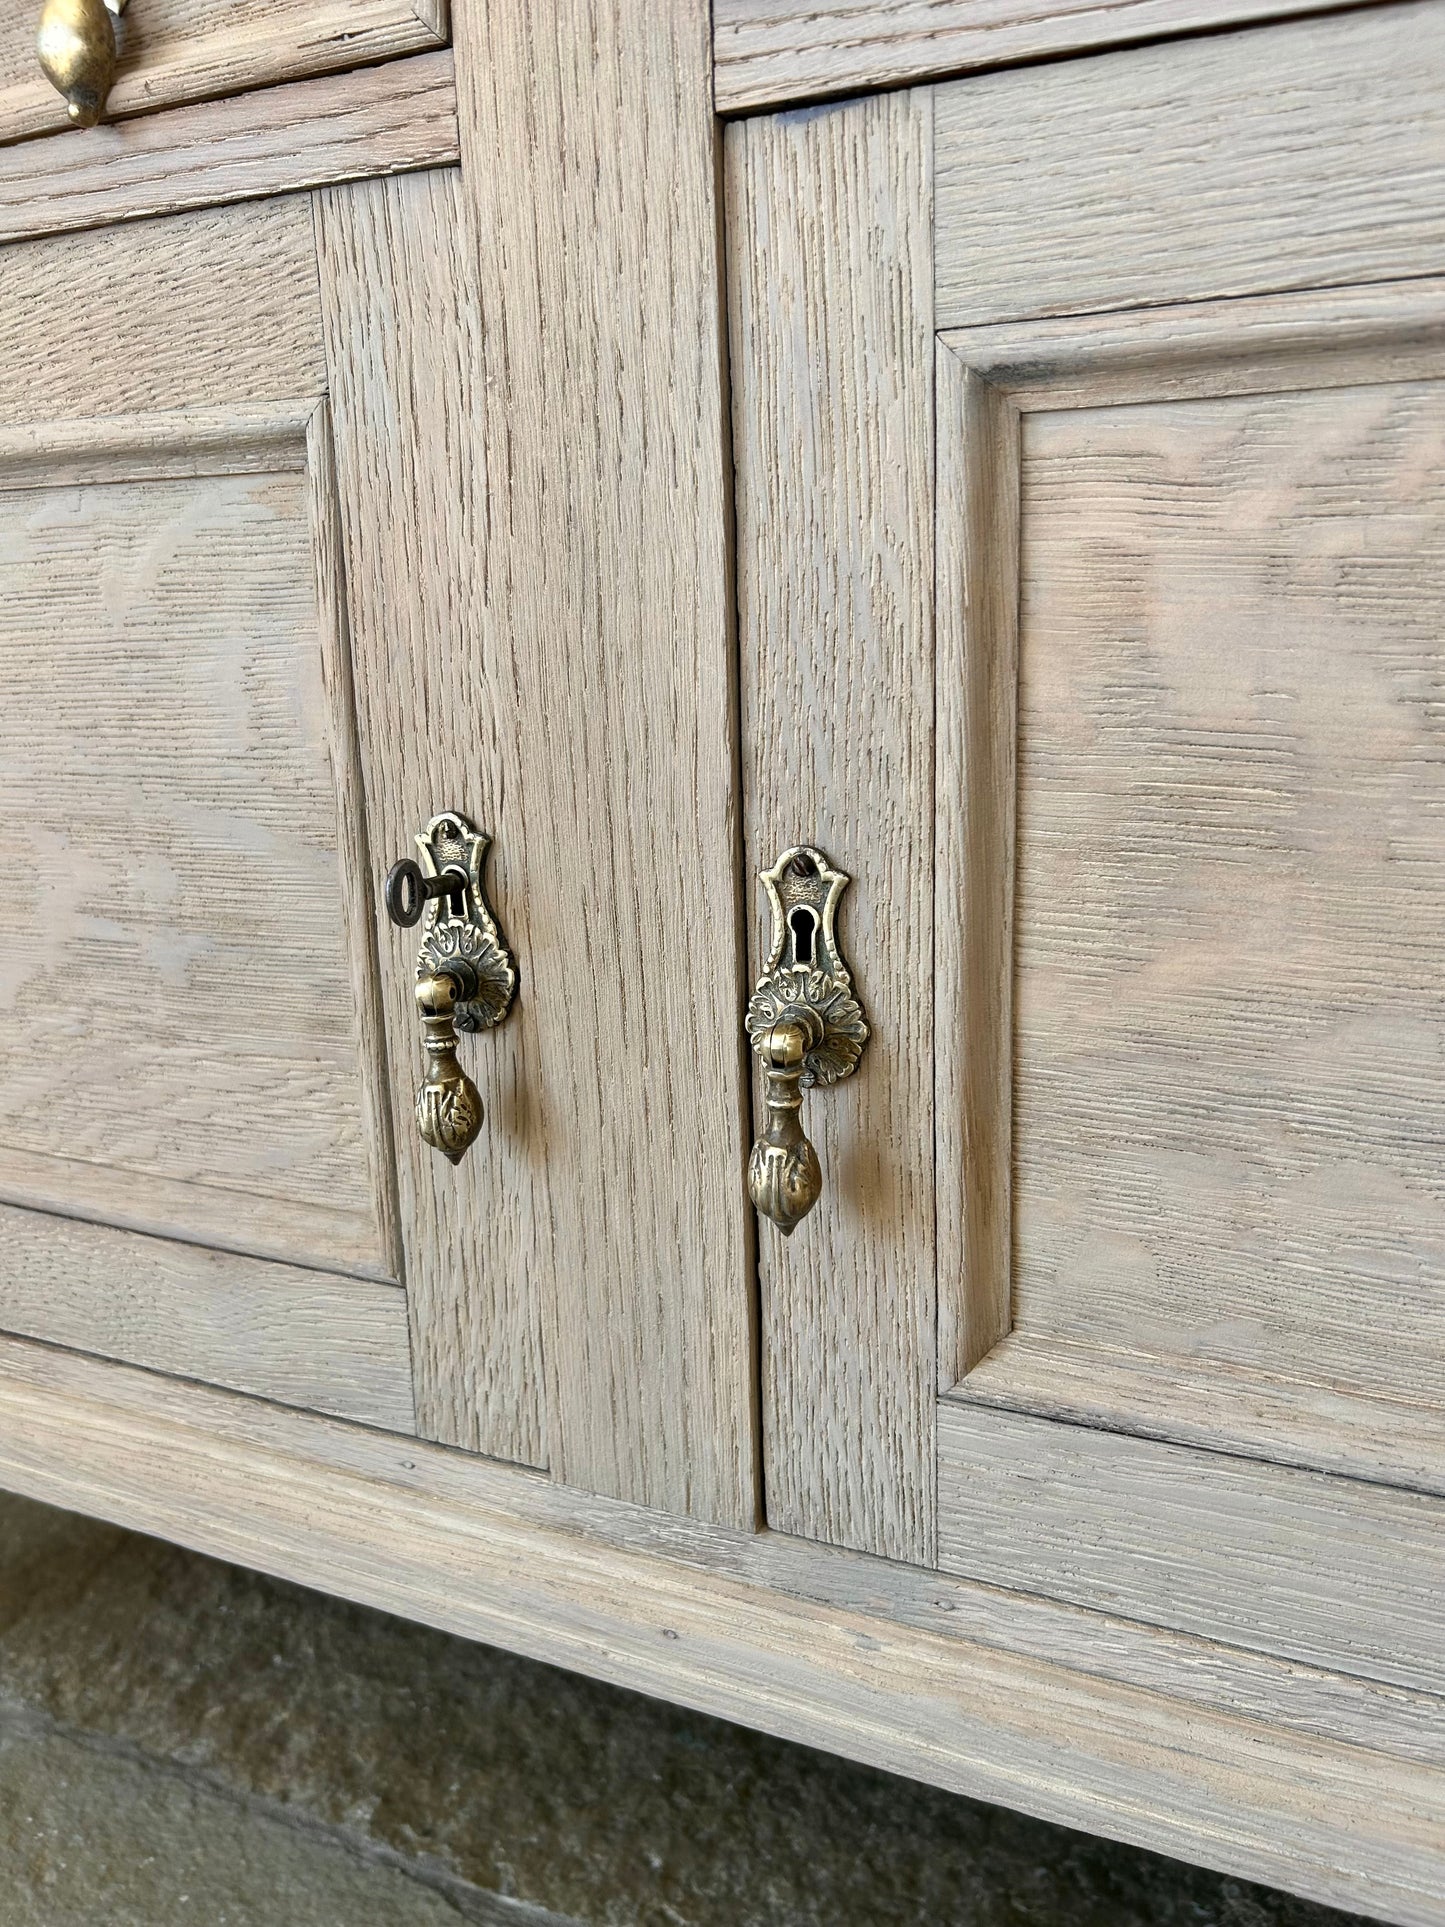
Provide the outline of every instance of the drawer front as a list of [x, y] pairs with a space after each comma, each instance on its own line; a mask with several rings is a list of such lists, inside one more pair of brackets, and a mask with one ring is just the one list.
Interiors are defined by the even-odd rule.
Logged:
[[[448, 35], [446, 0], [226, 0], [132, 0], [118, 24], [118, 63], [105, 111], [107, 118], [121, 118], [374, 62], [443, 45]], [[0, 144], [67, 128], [67, 106], [40, 70], [35, 49], [41, 0], [8, 8], [0, 32]]]
[[816, 1105], [829, 1187], [813, 1221], [762, 1246], [765, 1433], [772, 1523], [814, 1536], [1399, 1682], [1441, 1683], [1437, 1594], [1445, 1539], [1445, 1107], [1445, 750], [1439, 704], [1445, 528], [1445, 108], [1438, 9], [1397, 7], [984, 78], [736, 129], [730, 144], [744, 705], [767, 726], [746, 768], [749, 855], [760, 866], [798, 822], [854, 877], [845, 941], [877, 1033], [860, 1076]]

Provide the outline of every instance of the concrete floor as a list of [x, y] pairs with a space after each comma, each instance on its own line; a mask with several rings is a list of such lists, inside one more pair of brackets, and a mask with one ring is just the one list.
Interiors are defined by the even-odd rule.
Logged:
[[131, 1534], [0, 1495], [0, 1927], [541, 1927], [1189, 1927], [1340, 1927], [1354, 1917], [965, 1801], [225, 1566]]

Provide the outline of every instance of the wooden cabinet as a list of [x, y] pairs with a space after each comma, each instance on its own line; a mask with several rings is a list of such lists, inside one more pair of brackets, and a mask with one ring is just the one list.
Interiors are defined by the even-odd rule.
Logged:
[[[1417, 0], [969, 75], [980, 43], [914, 52], [893, 9], [886, 70], [863, 72], [817, 8], [803, 81], [787, 9], [459, 5], [450, 46], [304, 78], [284, 63], [89, 132], [0, 147], [0, 840], [11, 907], [0, 952], [0, 1479], [21, 1489], [885, 1766], [1411, 1923], [1445, 1922], [1445, 1423], [1440, 547], [1445, 524], [1445, 11]], [[759, 871], [810, 844], [849, 874], [839, 931], [871, 1035], [856, 1074], [803, 1100], [823, 1198], [788, 1239], [749, 1210], [747, 994], [770, 941]], [[489, 893], [521, 973], [514, 1012], [459, 1048], [487, 1112], [478, 1142], [453, 1166], [416, 1134], [418, 938], [382, 913], [383, 874], [443, 808], [490, 833]], [[1235, 18], [1164, 8], [1125, 27], [1043, 10], [1009, 57]], [[887, 79], [918, 84], [774, 113], [789, 84], [826, 94]], [[273, 49], [311, 15], [272, 3], [253, 13]], [[216, 25], [156, 0], [148, 34]]]

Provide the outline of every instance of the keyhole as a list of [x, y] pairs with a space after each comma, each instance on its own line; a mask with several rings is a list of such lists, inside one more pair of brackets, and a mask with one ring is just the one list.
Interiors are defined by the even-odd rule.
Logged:
[[812, 909], [799, 905], [790, 912], [788, 920], [793, 937], [794, 962], [801, 965], [811, 965], [814, 959], [814, 941], [816, 926], [816, 918]]

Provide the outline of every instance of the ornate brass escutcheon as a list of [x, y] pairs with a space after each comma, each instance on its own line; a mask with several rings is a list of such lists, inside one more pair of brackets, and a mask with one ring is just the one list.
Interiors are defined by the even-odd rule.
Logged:
[[490, 838], [457, 812], [441, 812], [414, 838], [422, 861], [403, 858], [392, 866], [385, 883], [385, 903], [391, 921], [401, 927], [414, 927], [426, 912], [428, 920], [418, 955], [416, 997], [428, 1067], [416, 1097], [415, 1114], [421, 1138], [455, 1164], [459, 1162], [479, 1132], [483, 1116], [480, 1094], [457, 1059], [458, 1033], [490, 1029], [506, 1016], [516, 995], [516, 966], [486, 901], [482, 872]]
[[91, 127], [100, 120], [116, 73], [119, 47], [116, 18], [123, 13], [128, 0], [44, 0], [39, 20], [36, 47], [39, 63], [49, 81], [66, 99], [70, 119], [80, 127]]
[[850, 879], [813, 847], [797, 846], [783, 852], [772, 869], [759, 873], [773, 910], [774, 930], [770, 955], [749, 1004], [744, 1026], [765, 1069], [766, 1127], [749, 1155], [748, 1184], [753, 1206], [789, 1236], [822, 1195], [822, 1174], [817, 1154], [801, 1128], [802, 1091], [815, 1085], [830, 1085], [854, 1072], [870, 1032], [837, 945], [835, 922], [837, 904]]

